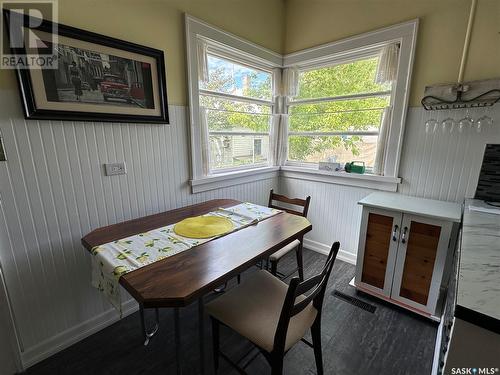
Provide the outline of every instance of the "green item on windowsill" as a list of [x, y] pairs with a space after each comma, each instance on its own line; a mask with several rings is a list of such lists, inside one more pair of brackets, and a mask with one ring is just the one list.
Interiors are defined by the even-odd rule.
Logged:
[[353, 173], [364, 174], [366, 169], [365, 166], [364, 162], [360, 161], [353, 161], [345, 164], [345, 171], [348, 173]]

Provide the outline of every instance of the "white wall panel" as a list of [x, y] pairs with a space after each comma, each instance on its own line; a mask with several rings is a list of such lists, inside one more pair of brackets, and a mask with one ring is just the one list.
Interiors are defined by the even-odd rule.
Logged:
[[[15, 341], [15, 333], [13, 332], [11, 312], [3, 277], [2, 269], [0, 267], [0, 332], [3, 332], [0, 336], [0, 375], [10, 375], [16, 373], [20, 368], [17, 344]], [[0, 221], [1, 223], [1, 216]]]
[[[403, 156], [400, 169], [400, 175], [403, 180], [399, 190], [403, 194], [441, 200], [461, 202], [465, 197], [470, 197], [474, 195], [480, 170], [485, 144], [490, 143], [500, 143], [500, 105], [496, 104], [493, 108], [485, 109], [438, 111], [429, 112], [414, 108], [409, 111], [403, 147]], [[476, 129], [464, 129], [460, 133], [456, 125], [451, 133], [449, 127], [443, 132], [440, 125], [435, 133], [426, 133], [424, 123], [431, 118], [436, 119], [440, 122], [449, 117], [459, 120], [468, 114], [472, 119], [477, 119], [485, 114], [494, 119], [494, 124], [478, 133]]]
[[[324, 251], [335, 240], [341, 240], [344, 259], [351, 260], [355, 257], [361, 210], [356, 202], [372, 191], [368, 189], [284, 178], [275, 178], [192, 195], [187, 183], [189, 176], [189, 155], [185, 106], [170, 106], [171, 125], [120, 124], [22, 120], [17, 100], [1, 93], [0, 98], [10, 113], [0, 116], [0, 128], [5, 144], [8, 162], [0, 164], [0, 188], [1, 212], [5, 226], [0, 244], [0, 259], [13, 309], [24, 362], [30, 364], [104, 326], [117, 318], [107, 301], [90, 286], [90, 260], [79, 239], [94, 228], [129, 219], [215, 198], [232, 198], [266, 204], [269, 190], [273, 187], [290, 196], [312, 196], [309, 218], [313, 224], [313, 232], [307, 236], [311, 247]], [[496, 121], [494, 127], [480, 132], [425, 133], [424, 121], [431, 115], [441, 120], [448, 116], [459, 118], [465, 115], [465, 111], [427, 113], [420, 109], [411, 109], [408, 117], [400, 173], [403, 180], [399, 191], [404, 194], [455, 201], [473, 195], [482, 158], [482, 150], [486, 142], [500, 143], [500, 107], [489, 113]], [[109, 177], [104, 176], [102, 163], [125, 160], [128, 174]], [[477, 112], [470, 111], [470, 116], [477, 118]]]
[[[22, 356], [25, 364], [30, 364], [85, 335], [88, 329], [94, 330], [116, 316], [110, 305], [90, 283], [90, 256], [80, 243], [80, 238], [93, 229], [113, 223], [216, 198], [232, 198], [266, 204], [269, 190], [278, 187], [278, 178], [273, 178], [192, 195], [188, 184], [189, 174], [186, 108], [182, 106], [170, 106], [171, 125], [93, 123], [50, 121], [25, 121], [20, 113], [0, 119], [0, 128], [4, 141], [8, 162], [0, 164], [0, 191], [2, 214], [5, 219], [6, 229], [0, 243], [0, 259], [16, 320], [16, 328], [23, 351]], [[104, 176], [103, 162], [126, 161], [127, 175]], [[7, 103], [14, 101], [10, 98], [5, 98]]]
[[[427, 112], [420, 108], [411, 108], [408, 112], [400, 171], [402, 181], [398, 191], [403, 194], [441, 200], [461, 202], [464, 198], [473, 196], [477, 184], [485, 143], [500, 143], [500, 104], [492, 108], [470, 110], [469, 114], [474, 120], [485, 114], [494, 119], [494, 125], [479, 132], [474, 129], [464, 129], [461, 134], [456, 127], [451, 133], [448, 127], [444, 133], [440, 125], [435, 133], [425, 131], [425, 121], [433, 117], [440, 122], [448, 116], [458, 120], [466, 116], [467, 110], [439, 111]], [[280, 177], [280, 191], [295, 197], [312, 196], [311, 207], [308, 215], [313, 225], [313, 231], [305, 237], [309, 239], [309, 246], [322, 250], [328, 249], [334, 241], [340, 240], [344, 258], [354, 260], [357, 249], [361, 208], [355, 203], [374, 190]]]

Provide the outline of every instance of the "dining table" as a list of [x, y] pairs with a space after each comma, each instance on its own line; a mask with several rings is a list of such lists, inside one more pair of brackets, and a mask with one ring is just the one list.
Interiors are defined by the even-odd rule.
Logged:
[[[284, 211], [241, 229], [219, 237], [174, 255], [147, 265], [120, 276], [119, 283], [139, 304], [140, 316], [146, 344], [159, 328], [158, 308], [174, 308], [174, 336], [177, 374], [181, 374], [181, 342], [180, 338], [179, 309], [188, 306], [194, 302], [198, 302], [200, 366], [200, 373], [205, 375], [205, 350], [204, 297], [247, 269], [266, 259], [275, 252], [296, 239], [302, 241], [304, 235], [313, 229], [311, 224], [306, 218]], [[90, 252], [98, 246], [178, 222], [186, 218], [200, 216], [221, 208], [227, 208], [243, 203], [232, 199], [216, 199], [122, 222], [95, 229], [82, 238], [81, 243]], [[144, 317], [144, 309], [156, 309], [157, 325], [151, 333], [146, 331]]]

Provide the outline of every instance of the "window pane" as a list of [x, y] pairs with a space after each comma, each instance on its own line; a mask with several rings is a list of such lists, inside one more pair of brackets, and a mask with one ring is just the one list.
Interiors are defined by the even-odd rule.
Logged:
[[267, 164], [269, 147], [269, 136], [232, 136], [210, 135], [210, 166], [212, 170], [227, 168], [231, 168], [248, 165], [263, 164]]
[[271, 117], [271, 115], [265, 114], [253, 114], [233, 111], [207, 110], [207, 120], [209, 131], [217, 130], [244, 132], [269, 132]]
[[211, 96], [200, 95], [200, 106], [203, 106], [208, 109], [214, 109], [232, 111], [236, 111], [252, 113], [265, 114], [271, 114], [272, 112], [271, 106], [238, 101], [229, 100]]
[[207, 57], [208, 61], [209, 82], [200, 82], [200, 88], [224, 93], [254, 98], [272, 100], [272, 74], [235, 63], [209, 54]]
[[340, 136], [318, 137], [294, 136], [289, 136], [289, 160], [316, 163], [320, 161], [326, 161], [335, 156], [337, 162], [343, 163], [354, 161], [364, 161], [367, 168], [373, 168], [375, 160], [378, 136]]
[[389, 105], [390, 97], [371, 98], [359, 100], [350, 100], [334, 102], [312, 104], [294, 105], [290, 107], [290, 120], [289, 127], [291, 131], [319, 131], [323, 132], [334, 131], [366, 131], [377, 130], [380, 125], [381, 116], [385, 107]]
[[299, 94], [295, 99], [305, 99], [338, 96], [383, 91], [391, 89], [391, 84], [386, 84], [382, 85], [374, 82], [377, 65], [378, 61], [378, 57], [376, 57], [328, 67], [301, 72], [299, 75]]
[[206, 96], [202, 95], [200, 98], [200, 105], [206, 107], [209, 130], [243, 131], [269, 132], [271, 117], [271, 106], [221, 99], [216, 97]]

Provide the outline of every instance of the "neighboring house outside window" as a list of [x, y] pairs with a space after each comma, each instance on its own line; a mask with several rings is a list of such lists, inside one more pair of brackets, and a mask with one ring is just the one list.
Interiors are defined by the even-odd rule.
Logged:
[[[269, 165], [269, 136], [272, 123], [273, 104], [272, 71], [267, 71], [241, 64], [218, 55], [207, 52], [208, 70], [208, 80], [199, 79], [199, 93], [200, 111], [205, 111], [206, 125], [208, 129], [209, 154], [209, 171], [214, 172], [256, 167]], [[254, 151], [255, 140], [264, 141], [267, 147], [260, 150], [257, 155]]]

